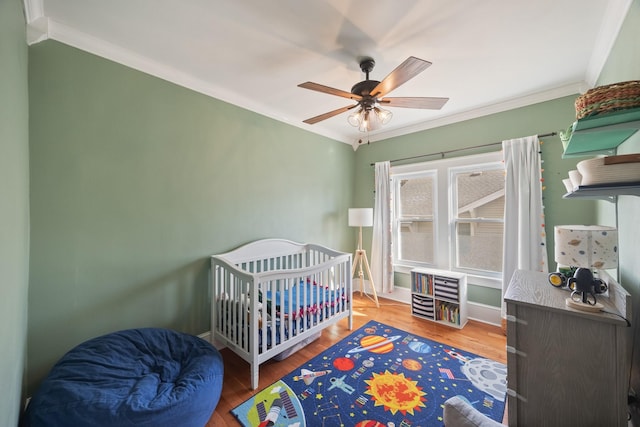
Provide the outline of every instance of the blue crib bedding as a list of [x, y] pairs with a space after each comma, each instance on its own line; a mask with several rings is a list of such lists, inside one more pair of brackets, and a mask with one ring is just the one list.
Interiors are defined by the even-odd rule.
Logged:
[[[294, 319], [305, 315], [322, 313], [323, 309], [337, 306], [344, 296], [343, 292], [329, 289], [327, 286], [320, 285], [308, 279], [292, 287], [291, 292], [285, 291], [266, 291], [266, 301], [264, 301], [261, 293], [259, 297], [261, 302], [265, 304], [267, 309], [267, 313], [271, 316], [272, 304], [273, 300], [275, 303], [277, 316], [283, 311], [285, 318], [292, 314]], [[292, 313], [289, 313], [291, 307]]]
[[[348, 298], [343, 289], [333, 290], [307, 279], [293, 286], [290, 293], [286, 291], [267, 291], [258, 295], [262, 308], [259, 314], [261, 329], [266, 325], [266, 347], [263, 343], [262, 329], [258, 335], [259, 339], [258, 345], [260, 353], [273, 347], [272, 328], [276, 329], [275, 334], [276, 345], [301, 333], [340, 311], [344, 311]], [[229, 328], [233, 328], [232, 336], [236, 334], [240, 335], [244, 344], [244, 334], [237, 323], [222, 321], [221, 327], [227, 335], [230, 331]], [[284, 327], [281, 329], [282, 320], [284, 320]], [[272, 313], [274, 305], [276, 313]]]

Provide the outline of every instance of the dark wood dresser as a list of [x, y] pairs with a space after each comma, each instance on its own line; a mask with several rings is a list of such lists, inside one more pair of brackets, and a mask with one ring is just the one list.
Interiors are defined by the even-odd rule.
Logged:
[[[567, 307], [565, 301], [570, 295], [570, 291], [550, 286], [545, 273], [518, 270], [514, 274], [505, 295], [507, 314], [508, 406], [509, 426], [627, 426], [627, 402], [630, 361], [631, 330], [624, 319], [616, 315], [599, 312], [586, 312]], [[604, 310], [631, 319], [630, 295], [609, 276], [603, 278], [608, 284], [608, 296], [598, 295], [598, 301], [604, 305]]]

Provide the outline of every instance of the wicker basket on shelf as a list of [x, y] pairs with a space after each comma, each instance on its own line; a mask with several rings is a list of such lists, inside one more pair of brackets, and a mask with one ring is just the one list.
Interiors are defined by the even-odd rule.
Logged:
[[589, 90], [584, 94], [577, 98], [575, 102], [576, 116], [577, 119], [603, 114], [625, 109], [640, 107], [640, 80], [621, 82], [597, 87]]

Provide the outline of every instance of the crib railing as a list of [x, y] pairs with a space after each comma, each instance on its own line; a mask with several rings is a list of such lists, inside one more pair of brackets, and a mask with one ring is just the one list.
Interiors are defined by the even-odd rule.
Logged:
[[[212, 333], [215, 340], [223, 342], [252, 365], [252, 382], [257, 387], [257, 369], [258, 365], [344, 317], [349, 317], [349, 328], [352, 329], [351, 304], [351, 255], [338, 252], [317, 245], [305, 244], [288, 245], [289, 253], [277, 244], [272, 256], [256, 255], [247, 259], [234, 252], [212, 257]], [[245, 254], [253, 254], [257, 249], [253, 247]]]

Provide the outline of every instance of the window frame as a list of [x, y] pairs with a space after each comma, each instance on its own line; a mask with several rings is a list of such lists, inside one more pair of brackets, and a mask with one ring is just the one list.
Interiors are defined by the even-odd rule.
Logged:
[[[504, 165], [501, 160], [470, 165], [456, 166], [448, 168], [449, 193], [449, 201], [448, 218], [450, 242], [450, 260], [451, 270], [477, 276], [500, 279], [502, 276], [502, 271], [493, 271], [459, 266], [457, 240], [457, 226], [461, 223], [501, 223], [503, 227], [503, 237], [504, 235], [504, 212], [502, 218], [459, 218], [456, 213], [457, 211], [457, 181], [456, 176], [465, 173], [480, 171], [495, 171], [500, 170], [504, 171]], [[503, 187], [502, 196], [505, 192]]]
[[[452, 229], [452, 222], [450, 217], [453, 189], [450, 174], [450, 169], [459, 169], [467, 167], [472, 170], [478, 170], [480, 166], [488, 164], [497, 165], [504, 169], [502, 151], [493, 151], [486, 153], [433, 160], [424, 162], [392, 166], [390, 172], [392, 194], [391, 215], [392, 219], [393, 259], [394, 271], [401, 273], [409, 273], [413, 268], [420, 267], [462, 272], [467, 274], [471, 282], [476, 285], [492, 288], [501, 289], [501, 273], [487, 272], [474, 269], [454, 268], [454, 248]], [[433, 196], [434, 204], [433, 218], [434, 228], [434, 257], [433, 264], [413, 261], [398, 260], [399, 242], [399, 228], [396, 213], [399, 205], [399, 179], [423, 176], [429, 171], [436, 171]]]

